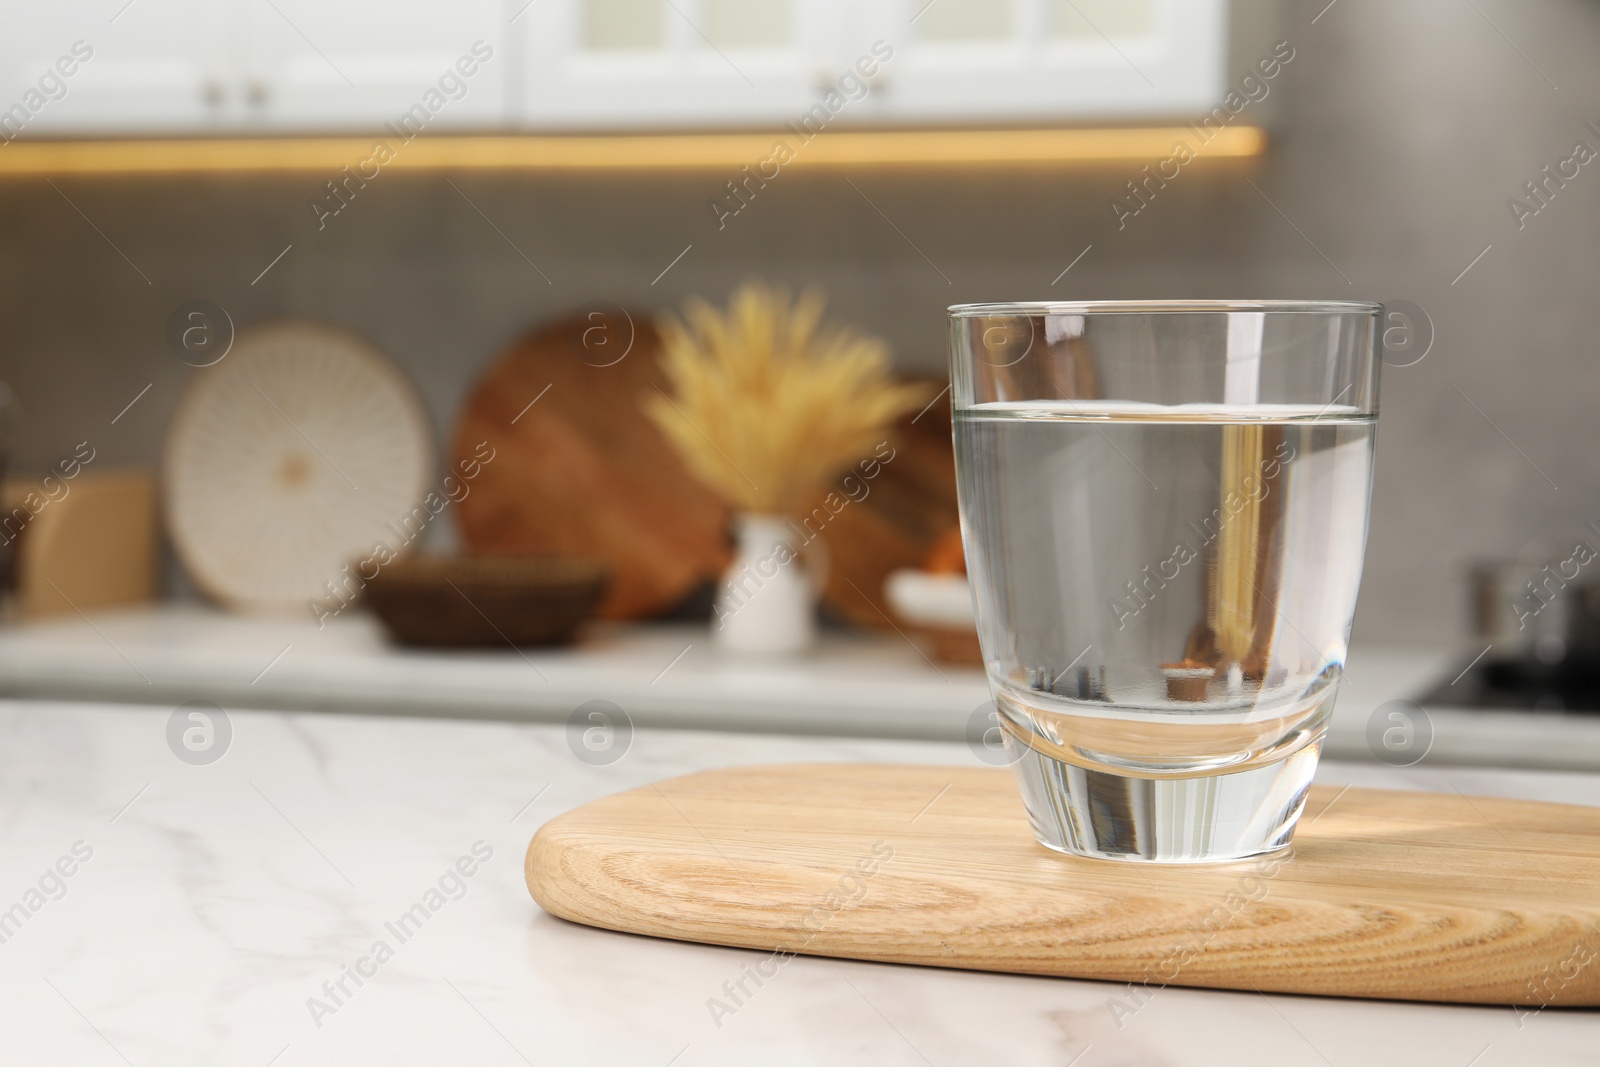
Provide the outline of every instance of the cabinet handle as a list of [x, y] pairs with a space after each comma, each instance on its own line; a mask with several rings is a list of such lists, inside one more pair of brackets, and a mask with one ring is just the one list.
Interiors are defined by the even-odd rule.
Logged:
[[246, 83], [245, 94], [247, 100], [251, 105], [259, 107], [264, 105], [268, 102], [270, 94], [267, 84], [260, 79], [251, 79]]
[[212, 77], [204, 80], [201, 87], [201, 96], [205, 104], [214, 107], [221, 105], [224, 101], [226, 96], [224, 84], [219, 79]]
[[881, 69], [868, 76], [863, 77], [853, 70], [847, 67], [840, 71], [834, 71], [825, 67], [820, 67], [815, 71], [814, 84], [818, 96], [823, 96], [837, 88], [839, 79], [848, 74], [859, 79], [872, 91], [885, 87], [886, 82], [885, 72]]

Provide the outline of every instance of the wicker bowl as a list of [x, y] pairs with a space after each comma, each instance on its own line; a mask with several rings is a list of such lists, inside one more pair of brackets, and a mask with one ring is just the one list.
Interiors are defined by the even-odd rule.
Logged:
[[605, 563], [576, 557], [413, 557], [396, 560], [384, 566], [366, 586], [364, 599], [395, 641], [408, 645], [438, 647], [493, 647], [562, 644], [571, 640], [578, 626], [595, 612], [611, 575]]

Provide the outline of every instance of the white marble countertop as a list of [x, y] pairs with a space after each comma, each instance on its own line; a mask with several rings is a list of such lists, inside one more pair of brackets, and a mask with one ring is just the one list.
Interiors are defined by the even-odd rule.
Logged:
[[[760, 660], [721, 655], [703, 624], [594, 628], [574, 648], [440, 652], [396, 648], [386, 642], [374, 620], [356, 611], [333, 619], [321, 630], [307, 617], [247, 618], [195, 606], [167, 606], [0, 628], [0, 696], [138, 702], [167, 706], [202, 698], [224, 706], [563, 722], [580, 703], [599, 696], [620, 705], [638, 726], [960, 741], [989, 692], [980, 670], [931, 663], [905, 637], [895, 634], [828, 634], [813, 653], [790, 660]], [[1600, 771], [1600, 716], [1429, 708], [1432, 742], [1427, 758], [1433, 764], [1542, 767]], [[1368, 721], [1388, 701], [1411, 698], [1455, 672], [1473, 651], [1357, 645], [1351, 653], [1324, 749], [1332, 757], [1369, 761]]]
[[[868, 760], [971, 764], [964, 744], [639, 729], [618, 761], [598, 767], [576, 759], [562, 726], [522, 723], [232, 711], [230, 748], [218, 762], [198, 767], [179, 760], [167, 744], [170, 708], [0, 701], [0, 910], [0, 1063], [279, 1067], [325, 1064], [872, 1064], [1226, 1065], [1592, 1065], [1600, 1026], [1595, 1012], [1549, 1011], [1519, 1018], [1512, 1009], [1416, 1005], [1164, 988], [1119, 1026], [1108, 1005], [1123, 990], [1111, 984], [797, 958], [718, 1028], [705, 1003], [760, 954], [620, 935], [570, 925], [540, 912], [525, 890], [520, 863], [529, 837], [544, 819], [600, 795], [704, 767], [771, 761]], [[1500, 794], [1600, 805], [1600, 775], [1325, 764], [1323, 781]], [[387, 927], [478, 847], [471, 877], [443, 883], [452, 896], [402, 943]], [[393, 954], [319, 1018], [307, 1004], [385, 940]]]
[[812, 653], [789, 660], [726, 657], [715, 649], [707, 625], [593, 626], [571, 647], [445, 651], [399, 648], [387, 642], [375, 618], [353, 610], [319, 627], [307, 617], [240, 616], [196, 606], [167, 606], [34, 622], [0, 629], [0, 696], [176, 703], [200, 697], [222, 705], [562, 722], [577, 704], [598, 696], [618, 702], [640, 725], [831, 734], [960, 738], [971, 710], [989, 697], [980, 671], [933, 664], [905, 639], [893, 634], [827, 634]]

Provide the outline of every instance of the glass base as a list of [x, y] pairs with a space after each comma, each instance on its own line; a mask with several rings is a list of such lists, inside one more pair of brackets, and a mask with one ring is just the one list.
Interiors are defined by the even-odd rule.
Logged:
[[1284, 760], [1233, 772], [1191, 777], [1133, 777], [1067, 764], [1026, 745], [1007, 731], [1004, 738], [1036, 839], [1047, 847], [1068, 854], [1102, 859], [1175, 863], [1216, 862], [1243, 859], [1282, 849], [1289, 844], [1316, 767], [1321, 743], [1307, 744]]

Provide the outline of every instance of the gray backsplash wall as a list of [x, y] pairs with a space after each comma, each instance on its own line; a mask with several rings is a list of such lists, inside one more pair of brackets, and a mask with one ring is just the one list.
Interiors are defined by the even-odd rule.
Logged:
[[[105, 464], [156, 462], [165, 425], [192, 370], [166, 351], [163, 323], [176, 304], [197, 297], [220, 302], [241, 325], [279, 315], [314, 315], [367, 333], [418, 379], [442, 435], [480, 367], [530, 323], [599, 297], [647, 310], [675, 307], [693, 293], [719, 298], [747, 276], [824, 287], [838, 316], [889, 338], [904, 369], [943, 372], [946, 304], [967, 300], [1110, 297], [1343, 297], [1414, 300], [1432, 315], [1437, 341], [1422, 363], [1386, 373], [1373, 520], [1357, 638], [1438, 643], [1466, 634], [1460, 572], [1470, 558], [1510, 553], [1539, 535], [1567, 547], [1600, 512], [1600, 385], [1595, 338], [1600, 258], [1600, 160], [1587, 166], [1519, 231], [1506, 201], [1583, 139], [1600, 150], [1600, 41], [1600, 5], [1588, 0], [1538, 0], [1534, 3], [1352, 0], [1296, 7], [1282, 31], [1297, 53], [1273, 87], [1281, 118], [1269, 156], [1247, 164], [1195, 163], [1119, 231], [1107, 201], [1139, 167], [1131, 163], [1069, 171], [785, 171], [720, 232], [705, 202], [731, 173], [549, 178], [475, 172], [444, 177], [383, 172], [319, 232], [307, 204], [327, 176], [17, 180], [0, 181], [0, 370], [25, 407], [18, 466], [43, 468], [89, 439]], [[148, 383], [153, 388], [114, 425], [111, 421]], [[294, 246], [258, 283], [251, 280], [289, 244]], [[693, 246], [657, 283], [651, 281], [689, 244]], [[1051, 282], [1088, 245], [1092, 247], [1064, 278]]]

